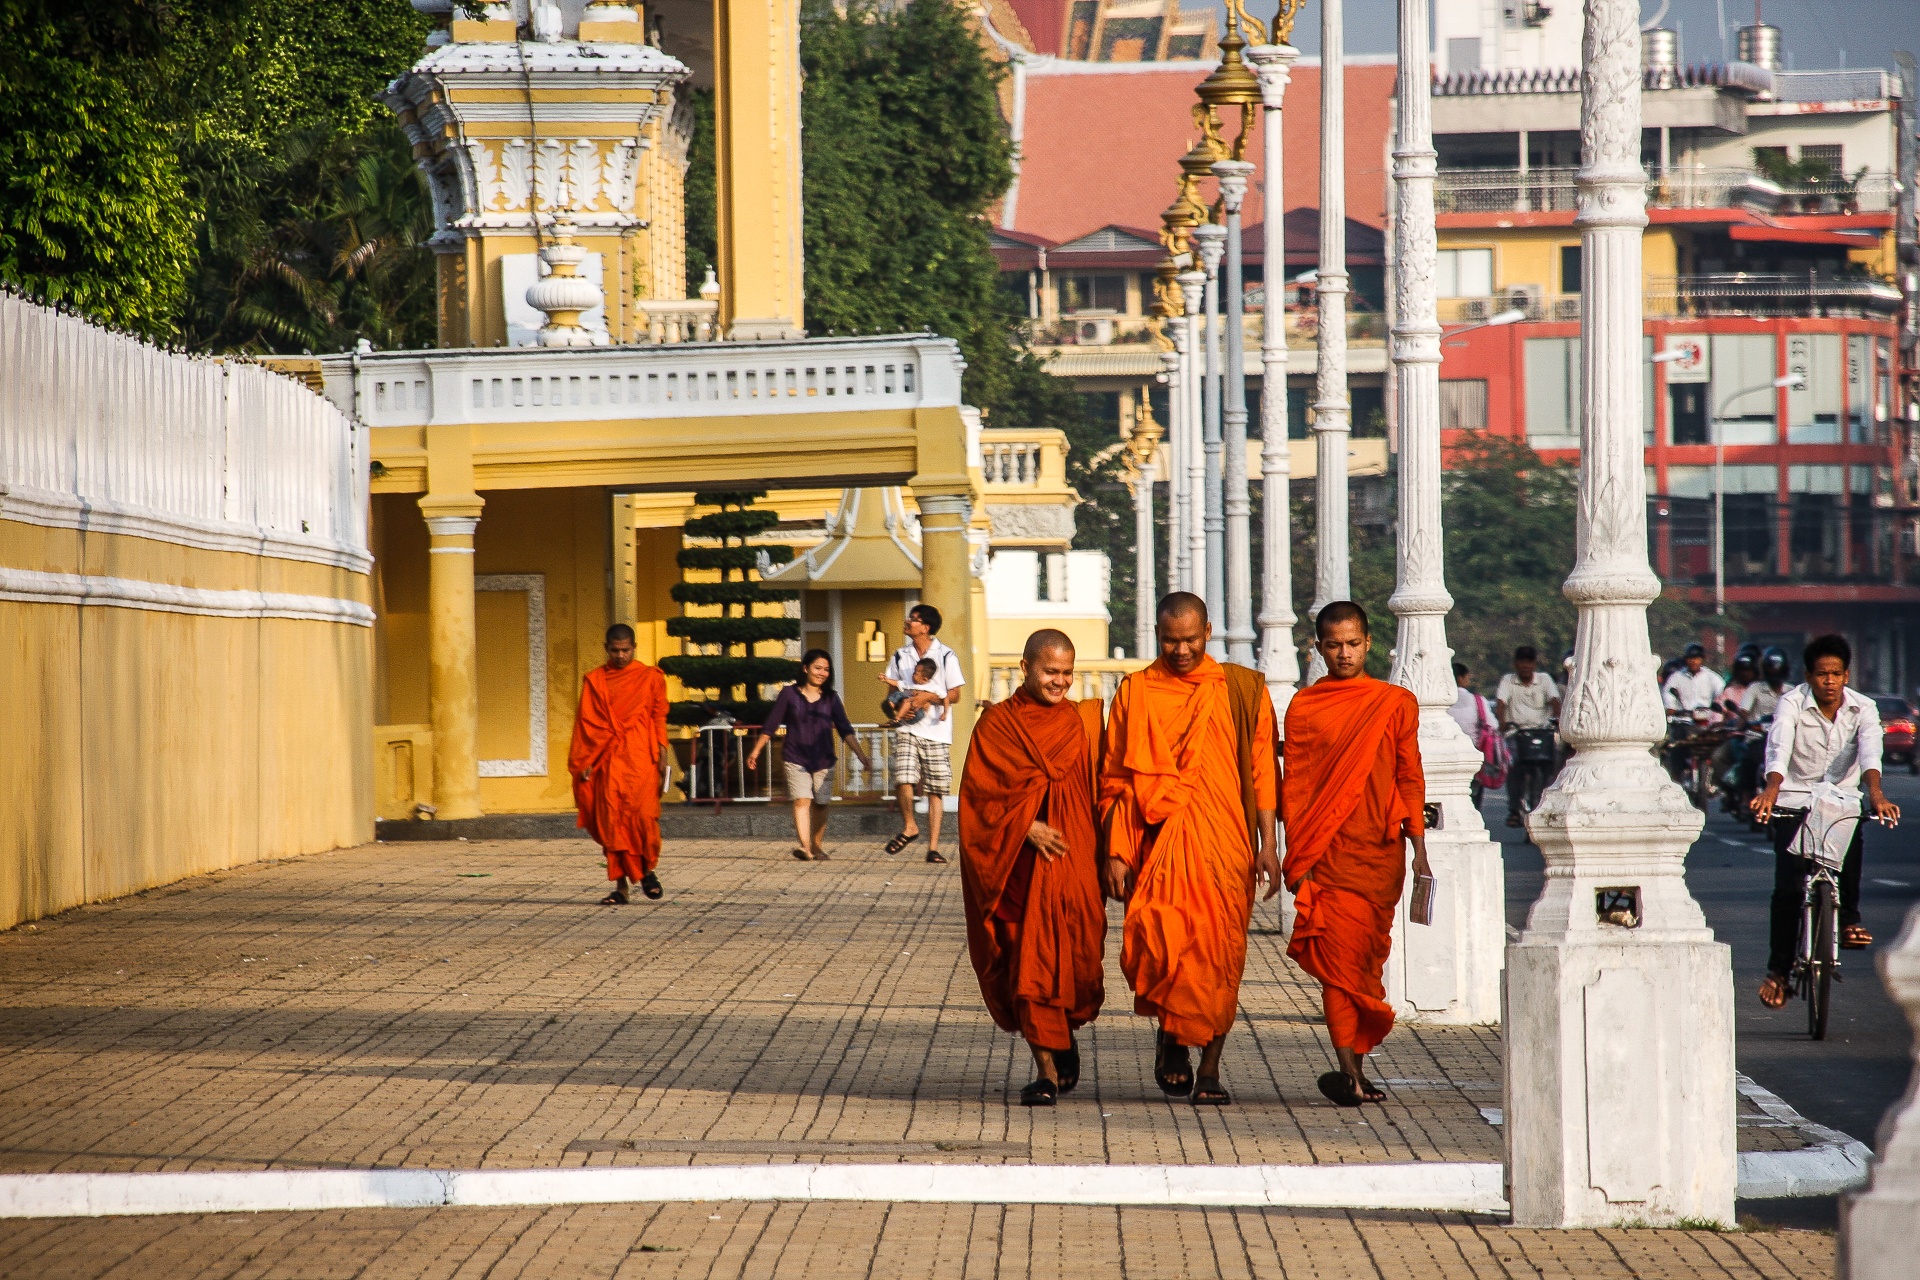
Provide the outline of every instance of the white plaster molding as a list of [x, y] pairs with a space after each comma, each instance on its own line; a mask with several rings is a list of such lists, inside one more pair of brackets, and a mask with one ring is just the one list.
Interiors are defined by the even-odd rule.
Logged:
[[356, 601], [299, 594], [194, 588], [142, 580], [103, 576], [59, 573], [0, 567], [0, 600], [86, 606], [104, 606], [215, 617], [309, 620], [371, 626], [375, 618], [372, 609]]
[[[1285, 336], [1285, 272], [1270, 275], [1265, 286], [1262, 350], [1263, 393], [1262, 402], [1263, 585], [1258, 625], [1260, 634], [1259, 663], [1283, 733], [1287, 707], [1300, 679], [1298, 652], [1293, 633], [1290, 508], [1290, 466], [1286, 388], [1288, 357]], [[1284, 191], [1283, 103], [1298, 52], [1289, 45], [1250, 47], [1244, 54], [1259, 79], [1263, 101], [1265, 191]], [[1284, 263], [1284, 218], [1266, 216], [1264, 262]]]
[[[1647, 561], [1642, 434], [1642, 230], [1645, 224], [1645, 178], [1640, 165], [1642, 84], [1638, 0], [1584, 0], [1582, 151], [1576, 224], [1582, 232], [1583, 426], [1576, 562], [1564, 592], [1578, 607], [1575, 659], [1561, 724], [1576, 752], [1528, 822], [1546, 864], [1546, 879], [1520, 938], [1507, 947], [1506, 1118], [1514, 1222], [1526, 1226], [1589, 1227], [1636, 1219], [1658, 1227], [1690, 1218], [1731, 1224], [1737, 1187], [1731, 950], [1715, 940], [1684, 880], [1684, 858], [1704, 822], [1651, 752], [1664, 735], [1645, 609], [1659, 589]], [[1603, 890], [1630, 892], [1638, 902], [1636, 927], [1603, 920], [1597, 900]]]
[[1904, 1012], [1916, 1038], [1914, 1079], [1903, 1097], [1890, 1107], [1880, 1125], [1868, 1189], [1842, 1200], [1839, 1271], [1842, 1280], [1901, 1280], [1912, 1273], [1914, 1242], [1920, 1239], [1920, 908], [1911, 909], [1900, 937], [1876, 959], [1886, 988]]
[[527, 599], [528, 703], [528, 756], [521, 759], [477, 761], [479, 777], [545, 777], [548, 771], [547, 714], [548, 679], [546, 606], [543, 574], [503, 574], [499, 575], [475, 575], [474, 591], [507, 592], [525, 592]]
[[161, 511], [81, 498], [75, 495], [21, 485], [0, 484], [0, 518], [34, 525], [144, 538], [207, 551], [229, 552], [338, 567], [361, 573], [370, 572], [374, 560], [364, 548], [315, 537], [290, 534], [240, 522], [202, 520]]
[[479, 521], [479, 517], [445, 516], [429, 516], [424, 519], [431, 536], [472, 536], [476, 532]]
[[992, 527], [991, 536], [995, 539], [1041, 539], [1071, 541], [1075, 527], [1073, 508], [1060, 504], [999, 504], [988, 502], [986, 509]]
[[1247, 1206], [1499, 1213], [1504, 1209], [1498, 1164], [1426, 1162], [1310, 1165], [1093, 1165], [817, 1164], [494, 1170], [277, 1170], [217, 1172], [0, 1174], [0, 1218], [76, 1217], [394, 1208], [761, 1200], [902, 1203]]

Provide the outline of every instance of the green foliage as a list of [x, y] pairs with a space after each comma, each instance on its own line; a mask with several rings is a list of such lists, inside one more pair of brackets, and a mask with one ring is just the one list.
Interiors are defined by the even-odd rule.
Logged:
[[750, 577], [762, 556], [783, 564], [793, 557], [792, 547], [750, 545], [747, 540], [778, 522], [775, 513], [751, 509], [761, 492], [703, 492], [695, 495], [697, 505], [721, 508], [686, 522], [686, 536], [716, 538], [723, 545], [682, 548], [676, 559], [683, 570], [721, 572], [720, 583], [677, 583], [671, 594], [684, 604], [722, 608], [719, 616], [686, 616], [667, 620], [667, 632], [696, 646], [716, 648], [717, 653], [692, 653], [663, 657], [661, 670], [678, 679], [687, 691], [714, 694], [710, 699], [682, 702], [670, 710], [669, 719], [678, 724], [701, 724], [721, 710], [746, 723], [759, 723], [770, 706], [760, 695], [762, 685], [796, 679], [799, 665], [790, 659], [754, 656], [756, 643], [798, 640], [801, 628], [797, 618], [754, 616], [752, 605], [796, 598], [792, 589], [763, 587]]
[[717, 159], [714, 98], [712, 89], [689, 89], [684, 90], [692, 113], [693, 123], [688, 152], [688, 169], [684, 180], [685, 268], [686, 292], [688, 297], [696, 297], [709, 269], [718, 267], [717, 218]]

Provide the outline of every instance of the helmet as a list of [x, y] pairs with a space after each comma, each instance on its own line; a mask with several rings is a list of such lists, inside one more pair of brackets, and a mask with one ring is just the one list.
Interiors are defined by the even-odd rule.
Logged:
[[1758, 662], [1757, 652], [1749, 652], [1744, 649], [1735, 656], [1732, 667], [1736, 676], [1743, 674], [1750, 680], [1757, 672]]
[[1688, 644], [1682, 654], [1683, 659], [1706, 658], [1706, 651], [1703, 645], [1697, 642]]
[[1776, 679], [1783, 681], [1787, 678], [1790, 668], [1789, 660], [1784, 652], [1778, 647], [1769, 647], [1762, 655], [1760, 665], [1762, 676], [1770, 681]]
[[1761, 646], [1753, 642], [1748, 642], [1740, 646], [1735, 656], [1735, 662], [1746, 661], [1758, 664], [1762, 653]]

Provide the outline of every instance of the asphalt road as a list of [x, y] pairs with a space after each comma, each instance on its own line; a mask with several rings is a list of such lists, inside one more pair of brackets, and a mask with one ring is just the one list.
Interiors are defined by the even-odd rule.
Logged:
[[[1882, 1114], [1905, 1092], [1912, 1067], [1912, 1038], [1905, 1018], [1880, 981], [1874, 953], [1894, 943], [1910, 908], [1920, 899], [1920, 780], [1902, 771], [1886, 777], [1886, 793], [1908, 816], [1895, 831], [1872, 825], [1866, 835], [1862, 881], [1862, 919], [1876, 940], [1866, 952], [1844, 952], [1826, 1041], [1814, 1043], [1807, 1034], [1806, 1003], [1795, 998], [1779, 1011], [1766, 1010], [1755, 994], [1764, 975], [1773, 857], [1767, 838], [1714, 809], [1687, 859], [1688, 884], [1719, 939], [1732, 946], [1735, 988], [1737, 1069], [1777, 1094], [1812, 1121], [1843, 1131], [1873, 1147]], [[1504, 797], [1487, 796], [1484, 809], [1489, 828], [1504, 847], [1508, 923], [1521, 927], [1544, 878], [1541, 855], [1522, 833], [1504, 826]], [[1835, 1201], [1829, 1198], [1796, 1204], [1742, 1202], [1742, 1210], [1800, 1225], [1832, 1225]]]

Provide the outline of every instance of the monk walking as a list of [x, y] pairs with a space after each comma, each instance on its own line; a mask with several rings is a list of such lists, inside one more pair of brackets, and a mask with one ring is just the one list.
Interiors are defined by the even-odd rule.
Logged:
[[662, 672], [635, 657], [635, 633], [627, 624], [613, 624], [605, 634], [606, 663], [585, 675], [568, 760], [580, 826], [603, 848], [614, 889], [600, 901], [605, 905], [626, 905], [630, 884], [637, 881], [646, 897], [658, 900], [664, 892], [655, 872], [661, 848], [659, 821], [666, 748], [667, 689]]
[[1283, 876], [1295, 898], [1295, 922], [1287, 955], [1323, 985], [1325, 1023], [1340, 1066], [1317, 1081], [1323, 1094], [1344, 1107], [1386, 1097], [1364, 1074], [1362, 1059], [1386, 1037], [1395, 1019], [1381, 983], [1395, 912], [1405, 884], [1407, 842], [1413, 845], [1415, 874], [1430, 876], [1424, 840], [1424, 782], [1417, 741], [1419, 705], [1409, 689], [1371, 678], [1363, 667], [1372, 642], [1367, 614], [1358, 604], [1343, 600], [1325, 605], [1316, 619], [1316, 646], [1327, 666], [1327, 676], [1293, 696], [1286, 719], [1283, 807], [1287, 844]]
[[1072, 1033], [1096, 1017], [1104, 999], [1103, 966], [1106, 917], [1097, 864], [1093, 796], [1101, 711], [1099, 701], [1069, 702], [1075, 659], [1074, 645], [1064, 633], [1046, 628], [1028, 638], [1021, 664], [1023, 683], [1013, 696], [987, 708], [975, 726], [961, 782], [959, 821], [962, 881], [971, 958], [990, 1014], [1000, 1028], [1023, 1035], [1032, 1053], [1038, 1077], [1020, 1091], [1022, 1105], [1051, 1107], [1079, 1082], [1080, 1058]]
[[[1126, 902], [1121, 964], [1135, 994], [1135, 1013], [1157, 1019], [1155, 1077], [1163, 1092], [1209, 1106], [1231, 1102], [1218, 1074], [1224, 1040], [1236, 1017], [1252, 903], [1262, 881], [1269, 899], [1278, 891], [1280, 870], [1275, 851], [1275, 724], [1262, 676], [1249, 668], [1219, 663], [1204, 652], [1212, 631], [1202, 599], [1180, 591], [1163, 598], [1157, 609], [1158, 660], [1123, 680], [1110, 707], [1099, 799], [1107, 893]], [[1196, 1077], [1188, 1051], [1203, 1049]]]

